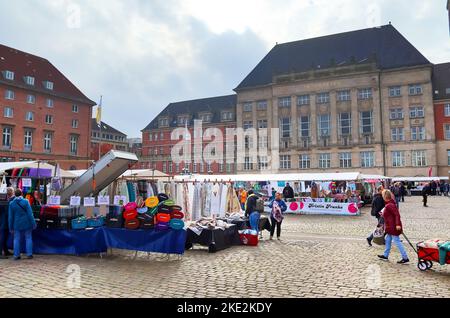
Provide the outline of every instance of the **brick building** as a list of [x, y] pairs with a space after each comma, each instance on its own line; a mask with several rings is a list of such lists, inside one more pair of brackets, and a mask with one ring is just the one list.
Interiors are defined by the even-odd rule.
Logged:
[[[91, 120], [91, 145], [90, 158], [96, 161], [99, 159], [99, 155], [102, 156], [112, 150], [128, 151], [127, 135], [121, 132], [109, 125], [101, 121], [101, 127], [96, 121], [93, 117]], [[101, 150], [99, 153], [99, 145]]]
[[[188, 162], [184, 162], [177, 164], [173, 162], [171, 156], [172, 148], [177, 142], [177, 140], [171, 140], [172, 131], [177, 128], [183, 128], [187, 126], [190, 132], [191, 136], [194, 136], [194, 120], [202, 120], [203, 132], [210, 128], [218, 128], [224, 135], [226, 128], [236, 128], [235, 114], [236, 106], [236, 95], [224, 96], [172, 103], [167, 106], [146, 128], [142, 130], [142, 151], [141, 168], [156, 169], [173, 176], [188, 171], [192, 173], [210, 174], [234, 174], [236, 170], [235, 160], [229, 160], [221, 163], [205, 160], [201, 163], [195, 163], [193, 159]], [[204, 140], [202, 143], [202, 148], [211, 141]], [[199, 147], [193, 143], [191, 147]]]
[[129, 138], [127, 139], [128, 145], [128, 151], [137, 155], [138, 159], [142, 157], [142, 138]]
[[46, 59], [2, 45], [0, 45], [0, 98], [1, 118], [0, 122], [2, 137], [0, 152], [0, 161], [43, 160], [58, 161], [64, 169], [81, 169], [87, 167], [90, 154], [90, 137], [92, 108], [96, 103], [89, 99], [55, 67]]
[[433, 76], [434, 104], [436, 135], [436, 144], [438, 163], [438, 176], [446, 176], [450, 169], [450, 63], [445, 63], [434, 65]]

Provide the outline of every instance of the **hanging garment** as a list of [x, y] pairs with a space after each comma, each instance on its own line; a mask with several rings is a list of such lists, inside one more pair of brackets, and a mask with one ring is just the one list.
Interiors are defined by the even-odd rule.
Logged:
[[234, 190], [233, 186], [230, 186], [228, 189], [227, 198], [226, 209], [226, 213], [232, 214], [233, 213], [240, 213], [241, 211], [241, 205], [239, 201], [239, 199], [235, 191]]
[[158, 181], [157, 183], [157, 187], [158, 193], [164, 193], [164, 183], [162, 181]]
[[211, 184], [209, 183], [204, 183], [202, 191], [203, 203], [203, 207], [202, 216], [205, 217], [210, 217], [211, 215]]
[[226, 215], [227, 203], [228, 185], [224, 184], [221, 184], [220, 189], [220, 201], [219, 216], [221, 217], [225, 217]]
[[182, 207], [182, 210], [184, 213], [185, 209], [184, 202], [183, 198], [182, 185], [181, 183], [177, 183], [175, 186], [176, 199], [174, 198], [172, 198], [177, 204], [178, 205]]
[[177, 202], [177, 198], [176, 185], [174, 181], [171, 181], [170, 184], [170, 190], [172, 201], [173, 199], [176, 203]]
[[201, 201], [202, 203], [201, 196], [201, 187], [200, 183], [195, 183], [195, 185], [193, 185], [194, 189], [194, 194], [192, 198], [193, 205], [192, 206], [192, 213], [191, 218], [192, 216], [192, 221], [198, 221], [201, 217]]
[[218, 183], [216, 183], [211, 186], [210, 203], [210, 209], [211, 215], [213, 215], [218, 216], [220, 213], [220, 205], [221, 201], [220, 192], [220, 184]]
[[133, 182], [127, 181], [126, 186], [127, 184], [127, 189], [129, 200], [129, 202], [134, 202], [136, 199], [136, 194]]
[[166, 183], [164, 185], [164, 193], [166, 193], [171, 199], [172, 197], [170, 189], [170, 184]]
[[187, 220], [191, 220], [192, 219], [191, 212], [191, 208], [189, 198], [189, 189], [187, 183], [183, 183], [182, 186], [183, 184], [183, 199], [184, 207], [185, 207], [183, 211], [185, 215], [185, 219]]
[[150, 182], [147, 182], [147, 198], [155, 196], [155, 195], [153, 191], [153, 189]]

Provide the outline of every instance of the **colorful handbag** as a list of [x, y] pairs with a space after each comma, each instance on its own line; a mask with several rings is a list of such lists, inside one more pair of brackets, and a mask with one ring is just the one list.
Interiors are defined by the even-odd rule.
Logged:
[[180, 211], [182, 211], [182, 207], [177, 205], [173, 205], [172, 207], [171, 205], [171, 212]]
[[139, 220], [135, 218], [136, 219], [131, 219], [126, 221], [125, 224], [125, 228], [131, 230], [137, 230], [139, 228], [140, 224]]
[[171, 216], [170, 218], [170, 214], [162, 213], [158, 213], [156, 216], [156, 223], [166, 223], [170, 222]]
[[145, 200], [145, 205], [150, 208], [154, 208], [154, 207], [158, 206], [159, 202], [158, 197], [154, 196], [152, 197], [150, 197]]
[[169, 223], [169, 225], [172, 229], [177, 230], [181, 230], [183, 229], [185, 224], [184, 223], [182, 220], [178, 219], [172, 219]]
[[104, 225], [104, 218], [102, 217], [98, 217], [96, 218], [92, 218], [87, 220], [87, 223], [88, 227], [96, 228], [101, 227]]
[[174, 219], [180, 219], [180, 220], [184, 219], [184, 213], [180, 211], [172, 211], [171, 214], [171, 218]]
[[148, 212], [148, 213], [153, 216], [157, 214], [159, 209], [157, 206], [153, 208]]
[[170, 214], [172, 210], [171, 207], [167, 206], [163, 204], [164, 205], [160, 205], [158, 211], [158, 212], [163, 213], [165, 213]]
[[124, 207], [125, 211], [129, 211], [136, 210], [137, 208], [137, 204], [134, 202], [131, 202], [127, 203]]
[[148, 212], [148, 208], [146, 207], [141, 207], [143, 208], [138, 208], [137, 210], [138, 214], [144, 214]]
[[169, 198], [165, 193], [161, 193], [157, 195], [157, 199], [158, 197], [159, 202], [162, 202], [170, 199]]
[[155, 225], [155, 230], [160, 231], [166, 231], [170, 229], [169, 223], [167, 223], [161, 222], [163, 223], [159, 223]]
[[173, 206], [176, 204], [173, 200], [170, 199], [165, 201], [162, 203], [166, 206], [172, 207]]
[[86, 218], [84, 217], [78, 217], [80, 218], [73, 219], [71, 222], [71, 226], [73, 230], [83, 230], [87, 228], [88, 227], [88, 223]]
[[131, 211], [126, 211], [123, 213], [123, 217], [125, 220], [129, 220], [134, 219], [138, 216], [138, 212], [135, 210], [129, 210]]

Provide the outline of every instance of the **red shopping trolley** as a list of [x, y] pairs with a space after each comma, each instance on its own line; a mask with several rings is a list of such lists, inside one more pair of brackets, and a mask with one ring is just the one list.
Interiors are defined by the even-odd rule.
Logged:
[[[439, 244], [445, 243], [447, 241], [439, 240], [433, 240], [423, 241], [416, 244], [416, 249], [405, 235], [404, 235], [405, 238], [417, 254], [418, 258], [418, 266], [419, 270], [424, 271], [430, 270], [433, 266], [433, 262], [440, 263], [440, 259]], [[450, 264], [450, 252], [447, 253], [445, 260], [446, 264]]]

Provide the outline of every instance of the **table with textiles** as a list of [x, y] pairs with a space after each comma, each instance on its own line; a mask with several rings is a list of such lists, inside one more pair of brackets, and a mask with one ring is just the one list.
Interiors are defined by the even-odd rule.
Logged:
[[[247, 218], [243, 219], [222, 218], [218, 219], [221, 220], [230, 224], [234, 224], [237, 226], [238, 230], [242, 230], [250, 228], [250, 223], [248, 219]], [[271, 225], [268, 217], [265, 216], [261, 216], [259, 224], [259, 230], [262, 231], [266, 230], [270, 232], [271, 229]]]
[[[35, 254], [79, 255], [101, 253], [106, 253], [108, 248], [123, 249], [135, 251], [183, 255], [186, 239], [186, 230], [169, 230], [165, 231], [147, 230], [132, 230], [101, 227], [99, 228], [84, 230], [54, 230], [38, 228], [33, 231], [33, 250]], [[22, 251], [25, 251], [25, 243], [22, 239]], [[10, 235], [9, 245], [12, 249], [12, 238]]]
[[194, 244], [199, 244], [203, 246], [207, 246], [211, 254], [217, 251], [220, 251], [235, 245], [242, 245], [239, 236], [238, 227], [231, 223], [229, 228], [221, 229], [223, 228], [207, 229], [203, 229], [199, 235], [189, 228], [187, 229], [186, 246], [185, 244], [186, 249], [191, 249]]

